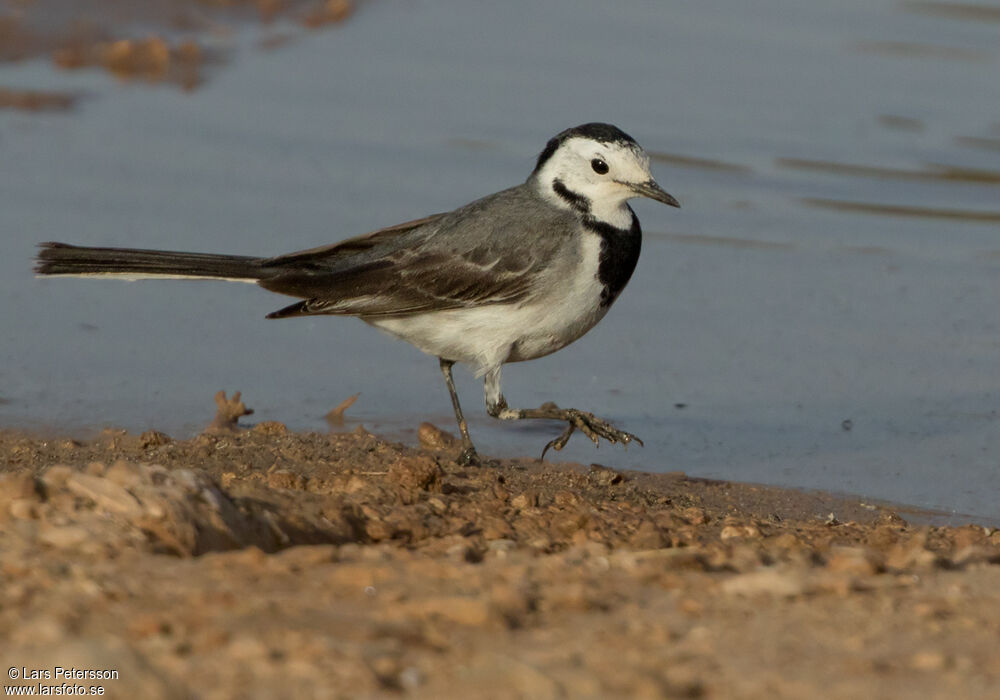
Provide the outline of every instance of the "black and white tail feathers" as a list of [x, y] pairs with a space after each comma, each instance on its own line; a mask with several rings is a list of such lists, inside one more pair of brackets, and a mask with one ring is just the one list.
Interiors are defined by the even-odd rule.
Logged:
[[250, 282], [254, 283], [261, 279], [263, 258], [216, 254], [191, 253], [121, 248], [84, 247], [55, 242], [41, 243], [35, 271], [38, 275], [85, 276], [116, 277], [122, 279], [173, 278], [200, 278]]

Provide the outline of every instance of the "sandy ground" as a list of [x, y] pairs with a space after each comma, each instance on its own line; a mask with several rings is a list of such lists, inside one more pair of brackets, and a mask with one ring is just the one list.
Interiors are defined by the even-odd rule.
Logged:
[[1000, 533], [980, 526], [914, 526], [893, 512], [849, 499], [669, 474], [619, 472], [595, 465], [500, 461], [483, 468], [459, 467], [446, 437], [424, 425], [424, 442], [442, 449], [404, 447], [364, 433], [296, 434], [273, 422], [228, 432], [223, 423], [191, 440], [107, 431], [91, 439], [45, 438], [14, 432], [0, 433], [0, 659], [29, 680], [4, 680], [6, 686], [59, 685], [65, 678], [30, 680], [59, 667], [118, 671], [118, 679], [69, 680], [69, 687], [98, 688], [114, 698], [441, 697], [471, 698], [1000, 697]]
[[[8, 670], [5, 689], [33, 689], [36, 694], [90, 693], [115, 698], [373, 698], [377, 697], [458, 698], [981, 698], [1000, 696], [1000, 533], [982, 526], [944, 527], [910, 524], [895, 512], [849, 499], [667, 474], [622, 473], [594, 465], [501, 461], [476, 469], [458, 467], [446, 436], [424, 426], [422, 450], [385, 442], [369, 434], [295, 434], [272, 422], [237, 431], [221, 419], [211, 431], [190, 440], [109, 431], [87, 439], [0, 432], [0, 659]], [[222, 60], [216, 38], [239, 7], [313, 28], [342, 21], [354, 7], [348, 0], [146, 3], [141, 18], [104, 13], [127, 5], [89, 3], [90, 23], [71, 22], [63, 0], [5, 4], [0, 15], [0, 62], [45, 57], [64, 69], [100, 67], [124, 79], [198, 87], [206, 66]], [[0, 88], [0, 108], [63, 111], [81, 96]], [[260, 42], [269, 49], [295, 37], [286, 25]]]

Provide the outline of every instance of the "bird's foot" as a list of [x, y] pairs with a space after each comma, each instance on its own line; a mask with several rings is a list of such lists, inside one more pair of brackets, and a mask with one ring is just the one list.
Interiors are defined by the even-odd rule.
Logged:
[[621, 444], [626, 446], [634, 441], [643, 447], [642, 440], [630, 433], [618, 429], [606, 421], [597, 417], [590, 413], [574, 409], [558, 409], [559, 418], [567, 421], [568, 425], [564, 432], [545, 446], [541, 456], [542, 460], [550, 448], [559, 451], [565, 447], [573, 433], [578, 429], [582, 432], [599, 448], [601, 437], [613, 444]]
[[456, 463], [461, 466], [481, 466], [481, 459], [473, 446], [469, 445], [464, 448], [456, 460]]

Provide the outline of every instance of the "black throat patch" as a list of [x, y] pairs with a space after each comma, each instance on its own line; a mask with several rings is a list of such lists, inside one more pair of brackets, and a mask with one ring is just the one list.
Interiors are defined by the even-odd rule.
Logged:
[[553, 191], [561, 198], [572, 206], [576, 210], [584, 214], [588, 214], [590, 210], [590, 200], [586, 197], [569, 189], [565, 185], [559, 178], [553, 179], [552, 187]]
[[641, 229], [638, 219], [629, 207], [632, 221], [630, 229], [621, 229], [588, 216], [584, 217], [583, 224], [601, 237], [601, 247], [599, 257], [598, 279], [604, 286], [601, 295], [601, 306], [605, 308], [611, 305], [624, 288], [634, 272], [641, 249]]

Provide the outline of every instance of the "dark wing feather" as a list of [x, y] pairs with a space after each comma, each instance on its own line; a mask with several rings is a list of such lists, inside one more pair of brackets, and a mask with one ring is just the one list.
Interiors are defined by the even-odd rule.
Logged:
[[331, 263], [363, 252], [370, 251], [380, 245], [390, 242], [402, 235], [440, 220], [445, 214], [435, 214], [429, 216], [387, 227], [354, 237], [340, 242], [270, 258], [264, 261], [264, 266], [277, 269], [293, 266], [309, 267], [314, 264], [319, 268], [329, 267]]
[[[266, 289], [306, 299], [276, 312], [269, 317], [322, 314], [355, 315], [366, 317], [393, 316], [518, 301], [529, 295], [535, 279], [554, 248], [561, 243], [551, 230], [573, 230], [566, 221], [536, 222], [537, 229], [527, 230], [521, 216], [531, 194], [515, 187], [453, 211], [366, 234], [340, 243], [271, 259], [262, 263], [265, 273], [259, 284]], [[538, 229], [550, 232], [542, 241], [538, 240]]]

